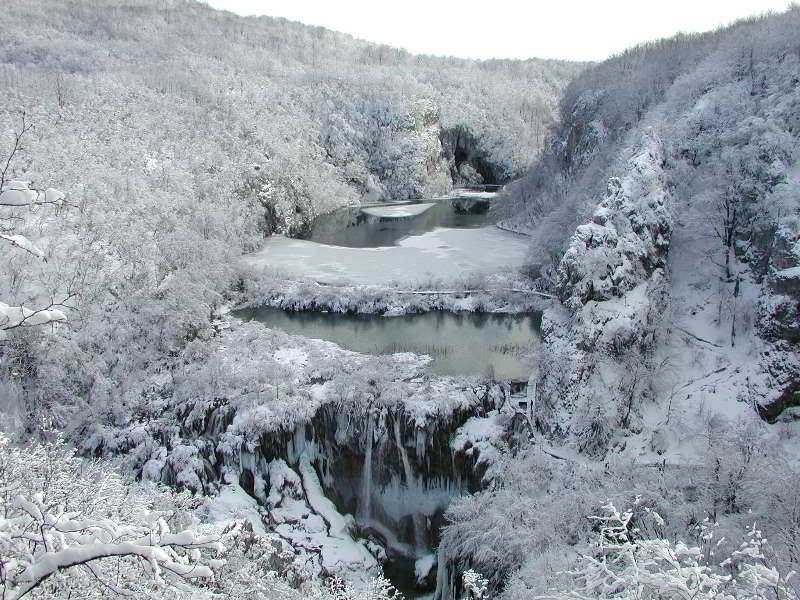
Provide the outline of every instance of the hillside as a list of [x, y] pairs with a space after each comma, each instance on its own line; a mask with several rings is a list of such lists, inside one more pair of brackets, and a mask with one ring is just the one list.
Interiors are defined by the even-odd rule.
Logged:
[[[699, 345], [697, 352], [723, 354], [736, 375], [720, 393], [756, 406], [771, 421], [790, 406], [797, 373], [793, 358], [797, 333], [793, 276], [800, 259], [796, 252], [797, 185], [798, 120], [798, 56], [795, 33], [800, 13], [795, 8], [786, 14], [743, 22], [724, 30], [695, 36], [682, 36], [636, 48], [587, 71], [569, 86], [562, 102], [562, 123], [541, 162], [512, 189], [514, 205], [511, 223], [535, 232], [530, 268], [559, 293], [568, 320], [580, 322], [589, 338], [578, 343], [582, 351], [595, 357], [609, 355], [618, 362], [660, 344], [671, 334], [685, 337], [684, 343]], [[620, 312], [616, 302], [643, 312], [625, 324], [596, 317], [598, 311]], [[633, 298], [642, 284], [659, 289], [666, 295], [650, 307]], [[661, 339], [643, 342], [658, 329]], [[591, 382], [581, 383], [596, 392]]]
[[[246, 19], [213, 10], [202, 4], [182, 1], [12, 1], [5, 5], [0, 53], [4, 127], [14, 127], [14, 115], [25, 109], [43, 137], [52, 141], [45, 152], [32, 144], [28, 176], [45, 176], [78, 197], [84, 195], [85, 178], [69, 170], [61, 157], [74, 155], [71, 144], [80, 142], [88, 171], [102, 163], [92, 156], [111, 144], [132, 169], [151, 176], [135, 182], [137, 189], [163, 193], [189, 185], [210, 187], [220, 193], [260, 191], [278, 208], [278, 228], [288, 228], [286, 201], [303, 216], [298, 227], [322, 212], [364, 197], [398, 199], [445, 193], [455, 183], [502, 183], [519, 175], [540, 149], [563, 87], [582, 66], [558, 61], [476, 61], [416, 56], [395, 49], [362, 42], [342, 34], [271, 18]], [[175, 181], [157, 183], [152, 180], [166, 161]], [[135, 138], [137, 155], [125, 145]], [[203, 147], [202, 158], [189, 150]]]
[[[592, 66], [549, 61], [477, 61], [419, 56], [279, 19], [242, 18], [185, 0], [8, 0], [0, 34], [0, 245], [0, 597], [109, 597], [282, 600], [389, 600], [404, 597], [443, 600], [601, 599], [785, 600], [800, 591], [800, 466], [798, 462], [800, 299], [800, 8], [742, 21], [716, 31], [647, 43]], [[440, 198], [455, 186], [506, 182], [501, 192], [468, 190]], [[336, 243], [302, 238], [321, 220]], [[424, 197], [425, 204], [362, 206], [358, 203]]]
[[18, 350], [23, 361], [31, 354], [53, 369], [38, 386], [36, 403], [73, 405], [103, 389], [110, 393], [195, 337], [211, 330], [212, 313], [229, 299], [239, 276], [235, 261], [243, 252], [258, 249], [266, 236], [277, 230], [300, 235], [316, 215], [363, 200], [409, 198], [446, 193], [453, 185], [481, 181], [505, 181], [521, 173], [540, 148], [563, 86], [582, 66], [548, 61], [471, 61], [417, 56], [355, 40], [345, 35], [271, 18], [245, 19], [189, 1], [13, 0], [4, 3], [0, 31], [0, 124], [5, 159], [24, 123], [31, 127], [4, 177], [65, 191], [71, 210], [41, 211], [14, 222], [13, 231], [36, 239], [49, 261], [45, 264], [24, 253], [14, 253], [0, 275], [0, 296], [8, 305], [45, 306], [55, 301], [81, 310], [69, 312], [75, 330], [54, 343], [26, 338]]
[[[541, 288], [559, 298], [543, 315], [543, 349], [530, 383], [532, 410], [516, 427], [530, 432], [531, 445], [519, 455], [515, 474], [497, 476], [498, 492], [481, 493], [453, 508], [442, 546], [452, 565], [477, 565], [482, 573], [513, 573], [501, 598], [530, 598], [554, 585], [569, 598], [576, 588], [597, 595], [593, 581], [613, 581], [624, 589], [645, 589], [656, 597], [669, 593], [616, 565], [612, 575], [592, 570], [591, 560], [603, 557], [603, 539], [595, 542], [576, 579], [555, 574], [576, 550], [571, 541], [590, 534], [571, 516], [587, 504], [626, 503], [645, 540], [654, 537], [646, 516], [651, 509], [661, 516], [657, 537], [697, 540], [692, 525], [705, 514], [731, 540], [753, 521], [773, 543], [769, 556], [790, 571], [800, 558], [793, 549], [798, 525], [781, 507], [797, 489], [797, 290], [800, 189], [798, 171], [800, 84], [799, 9], [748, 20], [714, 32], [672, 38], [634, 48], [586, 71], [568, 86], [561, 104], [561, 119], [540, 161], [508, 191], [512, 204], [505, 225], [531, 234], [533, 241], [527, 269]], [[537, 514], [512, 534], [507, 521], [521, 514]], [[514, 535], [515, 544], [502, 553], [490, 552], [498, 540]], [[620, 516], [597, 522], [620, 526]]]

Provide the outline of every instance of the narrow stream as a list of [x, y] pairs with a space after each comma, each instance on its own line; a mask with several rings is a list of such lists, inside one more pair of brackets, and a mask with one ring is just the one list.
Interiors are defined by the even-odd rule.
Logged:
[[245, 320], [257, 320], [272, 328], [307, 337], [332, 341], [348, 349], [369, 354], [389, 354], [401, 352], [412, 352], [432, 356], [430, 371], [442, 375], [485, 375], [495, 379], [527, 380], [532, 369], [528, 357], [539, 344], [540, 316], [532, 314], [516, 315], [502, 314], [431, 312], [420, 314], [391, 317], [312, 312], [290, 312], [267, 307], [238, 310], [234, 315]]

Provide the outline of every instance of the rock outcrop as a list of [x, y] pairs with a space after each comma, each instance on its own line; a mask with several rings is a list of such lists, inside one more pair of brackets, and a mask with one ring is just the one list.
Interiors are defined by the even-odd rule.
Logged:
[[588, 453], [601, 454], [607, 450], [614, 436], [636, 426], [639, 405], [648, 393], [649, 359], [655, 344], [658, 322], [668, 303], [665, 267], [672, 229], [669, 194], [665, 190], [661, 166], [663, 158], [659, 140], [649, 131], [632, 150], [621, 177], [610, 178], [606, 195], [596, 208], [589, 222], [578, 227], [559, 266], [557, 286], [560, 302], [544, 313], [542, 328], [545, 351], [540, 369], [534, 418], [541, 431], [568, 438]]

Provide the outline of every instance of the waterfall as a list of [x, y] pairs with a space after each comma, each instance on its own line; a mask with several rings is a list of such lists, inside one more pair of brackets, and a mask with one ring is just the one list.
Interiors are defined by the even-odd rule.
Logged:
[[370, 409], [367, 415], [367, 422], [365, 455], [362, 473], [361, 490], [361, 505], [359, 510], [361, 519], [366, 523], [371, 519], [372, 507], [372, 461], [374, 437], [374, 424], [372, 412]]
[[[347, 411], [332, 401], [319, 407], [310, 418], [300, 420], [293, 429], [265, 431], [252, 447], [244, 441], [231, 452], [225, 439], [203, 446], [204, 457], [212, 465], [205, 474], [211, 483], [216, 476], [224, 483], [238, 484], [295, 536], [288, 541], [313, 569], [322, 569], [324, 559], [336, 559], [335, 574], [364, 572], [361, 547], [366, 543], [372, 552], [384, 555], [403, 572], [403, 581], [420, 591], [431, 587], [436, 575], [437, 600], [453, 600], [464, 565], [449, 556], [449, 552], [438, 543], [445, 512], [452, 499], [482, 488], [486, 465], [475, 450], [451, 446], [451, 439], [473, 417], [483, 417], [509, 400], [510, 388], [493, 385], [464, 391], [465, 403], [444, 415], [429, 413], [415, 422], [401, 403]], [[312, 508], [327, 515], [337, 513], [351, 525], [349, 514], [355, 515], [354, 536], [365, 535], [371, 541], [356, 540], [356, 554], [342, 553], [342, 538], [312, 529], [318, 522], [296, 516], [312, 512]], [[203, 421], [209, 437], [222, 437], [235, 416], [235, 411], [216, 411]], [[424, 581], [417, 581], [413, 559], [430, 558], [431, 548], [439, 545], [438, 566]], [[322, 536], [320, 552], [306, 548], [308, 536]], [[280, 473], [272, 473], [276, 464], [284, 465]], [[336, 534], [344, 528], [334, 527]]]
[[[400, 420], [399, 415], [394, 419], [394, 433], [396, 445], [402, 461], [406, 483], [410, 495], [414, 491], [416, 481], [407, 452], [402, 440], [400, 429]], [[421, 515], [416, 511], [412, 513], [415, 548], [418, 550], [423, 550], [425, 546], [425, 535]]]

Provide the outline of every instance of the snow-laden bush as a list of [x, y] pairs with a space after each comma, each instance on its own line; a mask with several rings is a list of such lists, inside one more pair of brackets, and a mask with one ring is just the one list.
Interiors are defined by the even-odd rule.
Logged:
[[106, 597], [109, 593], [192, 598], [197, 585], [213, 581], [213, 569], [224, 562], [217, 556], [224, 551], [218, 531], [202, 532], [188, 511], [189, 499], [149, 486], [131, 486], [105, 464], [81, 460], [58, 444], [14, 447], [2, 436], [0, 443], [0, 590], [3, 598], [16, 599], [29, 596], [61, 598], [77, 593], [86, 598]]
[[334, 578], [324, 582], [296, 569], [295, 551], [278, 537], [255, 533], [250, 521], [213, 522], [202, 509], [204, 501], [148, 483], [135, 483], [120, 476], [110, 462], [81, 459], [60, 442], [22, 447], [11, 445], [6, 437], [0, 436], [0, 595], [3, 599], [36, 598], [59, 600], [77, 595], [88, 599], [115, 597], [198, 600], [245, 598], [259, 600], [388, 600], [397, 596], [392, 586], [382, 578], [366, 579], [357, 586]]
[[[593, 547], [579, 558], [576, 569], [571, 574], [572, 582], [565, 588], [539, 598], [553, 600], [586, 600], [604, 598], [648, 600], [742, 600], [791, 598], [793, 594], [787, 577], [780, 574], [771, 564], [766, 555], [766, 541], [755, 525], [747, 531], [739, 547], [725, 557], [716, 556], [714, 550], [719, 544], [714, 538], [713, 525], [702, 523], [699, 534], [701, 546], [661, 538], [647, 537], [635, 523], [633, 510], [619, 511], [611, 502], [603, 506], [603, 514], [589, 518], [596, 524]], [[657, 513], [649, 511], [646, 517], [658, 523], [664, 523]]]

